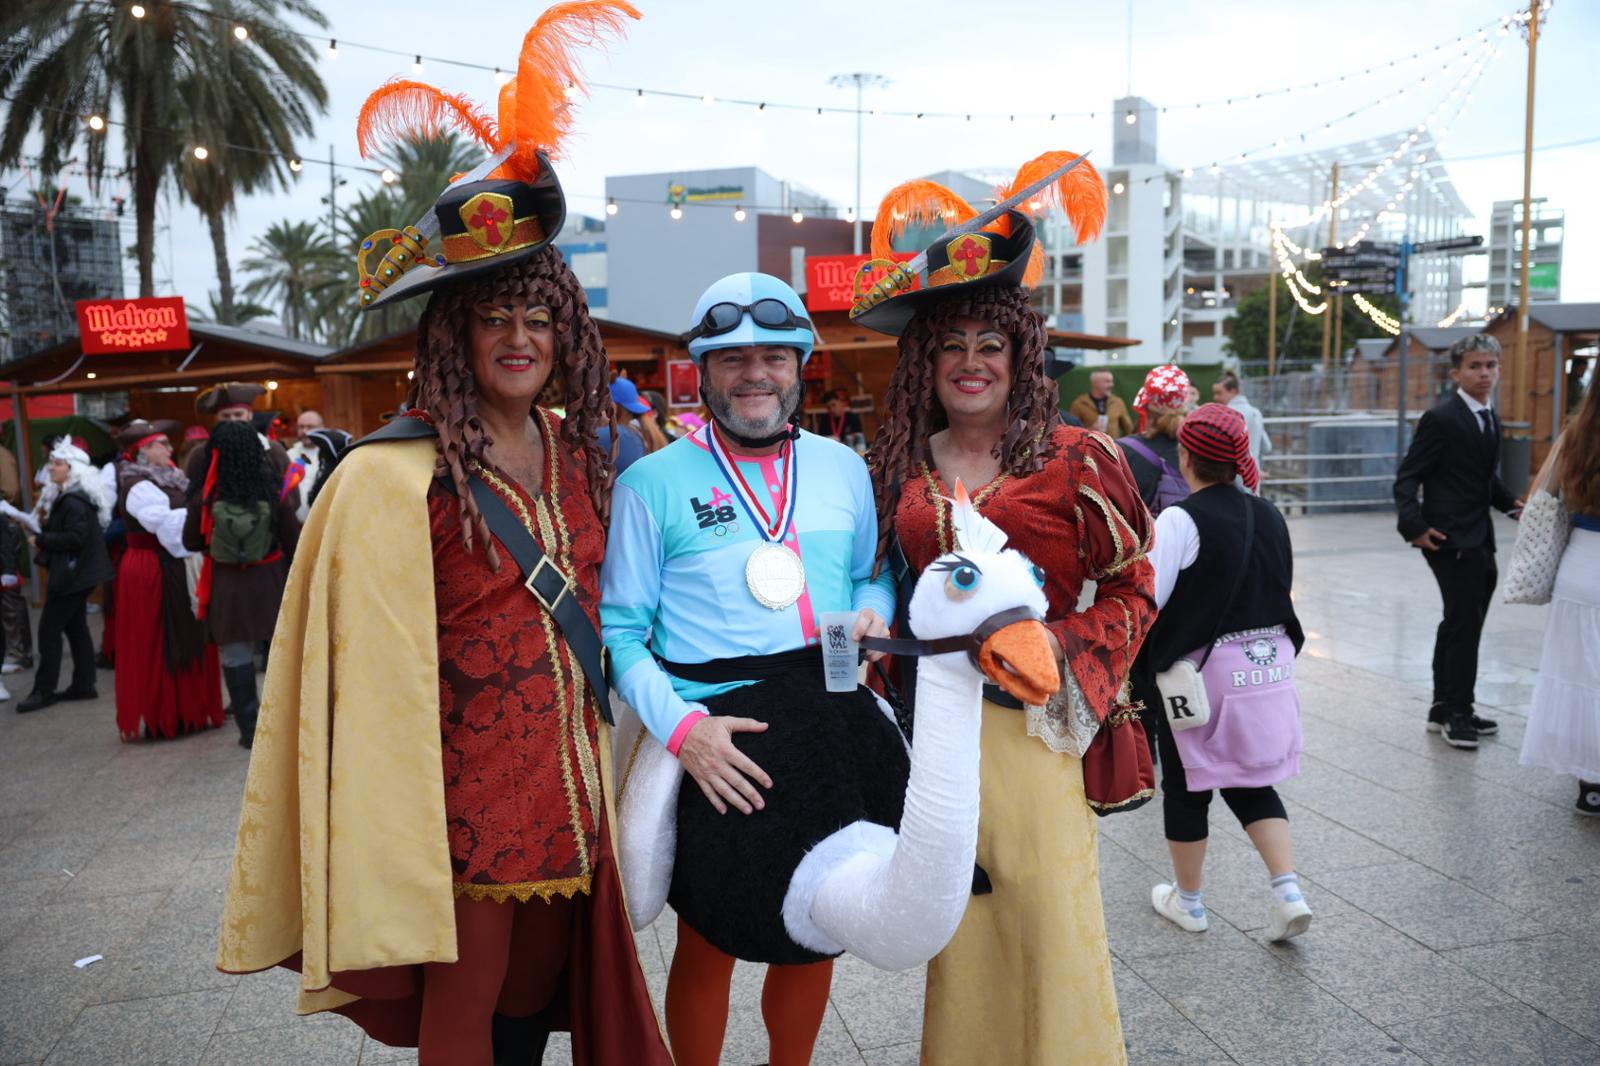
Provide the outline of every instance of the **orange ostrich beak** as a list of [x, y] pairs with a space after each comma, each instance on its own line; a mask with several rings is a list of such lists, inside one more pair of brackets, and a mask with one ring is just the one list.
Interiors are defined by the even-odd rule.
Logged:
[[1024, 620], [1012, 623], [998, 630], [981, 645], [978, 656], [978, 666], [988, 677], [1009, 694], [1027, 704], [1042, 705], [1059, 689], [1061, 682], [1059, 667], [1051, 649], [1045, 628], [1041, 622]]

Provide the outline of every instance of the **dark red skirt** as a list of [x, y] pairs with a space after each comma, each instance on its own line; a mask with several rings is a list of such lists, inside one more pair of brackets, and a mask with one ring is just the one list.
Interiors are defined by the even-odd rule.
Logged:
[[114, 625], [116, 718], [123, 740], [138, 740], [142, 727], [153, 737], [169, 738], [222, 725], [224, 718], [219, 660], [214, 646], [207, 645], [194, 660], [176, 673], [168, 666], [162, 601], [164, 584], [162, 552], [158, 549], [135, 543], [132, 535], [118, 566]]

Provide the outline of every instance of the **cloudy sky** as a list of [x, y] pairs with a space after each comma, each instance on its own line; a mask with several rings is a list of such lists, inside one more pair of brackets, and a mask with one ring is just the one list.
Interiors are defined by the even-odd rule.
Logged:
[[[866, 70], [891, 80], [867, 101], [887, 111], [974, 112], [973, 120], [866, 118], [863, 195], [867, 210], [899, 180], [936, 170], [1012, 166], [1046, 148], [1090, 149], [1110, 161], [1111, 102], [1129, 90], [1173, 111], [1159, 118], [1162, 162], [1199, 168], [1281, 136], [1317, 148], [1402, 130], [1422, 120], [1465, 70], [1460, 44], [1417, 61], [1404, 59], [1514, 12], [1509, 0], [1347, 0], [1332, 4], [1265, 4], [1240, 0], [1104, 0], [1098, 3], [1028, 0], [983, 4], [930, 0], [890, 5], [820, 0], [797, 4], [637, 0], [645, 15], [624, 40], [587, 61], [589, 79], [623, 89], [597, 88], [580, 109], [579, 131], [559, 168], [573, 211], [599, 214], [605, 175], [752, 164], [846, 204], [854, 198], [855, 130], [853, 115], [815, 115], [814, 107], [850, 107], [854, 92], [829, 86], [829, 75]], [[365, 94], [392, 75], [412, 76], [409, 54], [510, 66], [538, 7], [469, 0], [388, 0], [380, 6], [324, 3], [340, 55], [319, 54], [332, 101], [304, 155], [355, 162], [354, 117]], [[1600, 95], [1593, 92], [1600, 5], [1592, 0], [1557, 0], [1539, 51], [1534, 191], [1568, 212], [1562, 298], [1600, 301], [1600, 205], [1592, 190], [1600, 165]], [[1483, 228], [1494, 200], [1520, 197], [1526, 47], [1514, 32], [1481, 77], [1473, 102], [1442, 148], [1450, 176]], [[159, 243], [158, 278], [197, 304], [215, 284], [209, 240], [194, 209], [176, 203]], [[247, 199], [231, 226], [236, 257], [273, 220], [326, 217], [327, 167], [308, 163], [293, 191]], [[420, 79], [494, 103], [492, 74], [428, 60]], [[729, 97], [805, 105], [803, 110], [762, 112], [724, 102]], [[1253, 99], [1257, 93], [1333, 79], [1333, 88]], [[635, 96], [636, 87], [692, 93], [692, 101]], [[345, 196], [377, 177], [346, 170]], [[1345, 122], [1340, 117], [1384, 96], [1390, 102]], [[1249, 99], [1197, 109], [1192, 104], [1231, 96]], [[407, 58], [358, 49], [358, 43], [396, 49]]]

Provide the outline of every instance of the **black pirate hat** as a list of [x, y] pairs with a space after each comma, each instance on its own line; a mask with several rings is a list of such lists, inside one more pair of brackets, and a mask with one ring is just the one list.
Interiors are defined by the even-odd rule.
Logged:
[[941, 236], [927, 248], [926, 274], [920, 287], [900, 291], [880, 303], [851, 314], [852, 321], [882, 333], [898, 336], [921, 309], [946, 298], [979, 289], [998, 286], [1021, 287], [1036, 241], [1035, 227], [1025, 215], [1014, 211], [1007, 214], [1012, 226], [1009, 235], [986, 231]]
[[[995, 190], [996, 206], [982, 214], [968, 201], [937, 182], [921, 179], [904, 182], [887, 193], [877, 211], [872, 233], [872, 256], [857, 279], [850, 320], [897, 337], [926, 306], [955, 295], [989, 287], [1031, 288], [1043, 276], [1044, 260], [1033, 220], [1056, 208], [1062, 209], [1081, 243], [1094, 239], [1102, 228], [1107, 208], [1103, 179], [1085, 157], [1066, 151], [1049, 151], [1023, 163], [1012, 180]], [[914, 225], [938, 225], [945, 231], [908, 264], [895, 263], [893, 243]]]
[[[378, 231], [364, 241], [358, 254], [361, 310], [367, 310], [433, 290], [440, 286], [524, 260], [552, 241], [564, 224], [566, 208], [559, 181], [542, 151], [540, 174], [532, 183], [511, 179], [465, 180], [447, 188], [434, 203], [431, 214], [437, 227], [438, 243], [431, 255], [416, 228]], [[382, 256], [375, 266], [369, 266], [372, 256]]]
[[383, 140], [398, 134], [414, 138], [437, 135], [444, 124], [466, 133], [489, 153], [489, 158], [445, 189], [428, 213], [410, 227], [380, 230], [364, 240], [357, 254], [361, 310], [372, 309], [529, 258], [550, 243], [562, 229], [566, 211], [561, 186], [550, 165], [572, 127], [572, 98], [585, 92], [576, 50], [622, 32], [627, 20], [641, 17], [628, 0], [586, 0], [549, 7], [524, 37], [511, 80], [502, 86], [494, 119], [470, 100], [411, 79], [394, 79], [374, 91], [363, 104], [357, 124], [358, 147], [369, 156]]

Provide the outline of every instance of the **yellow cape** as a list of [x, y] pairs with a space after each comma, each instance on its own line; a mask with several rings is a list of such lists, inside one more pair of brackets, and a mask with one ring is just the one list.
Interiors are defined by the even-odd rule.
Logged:
[[228, 973], [265, 970], [301, 952], [301, 1013], [330, 1009], [356, 998], [329, 988], [331, 972], [456, 960], [452, 876], [444, 810], [433, 570], [426, 497], [436, 458], [433, 440], [392, 442], [353, 451], [336, 471], [302, 532], [274, 635], [222, 922], [217, 966]]
[[[267, 969], [301, 953], [300, 1013], [333, 1009], [357, 998], [330, 986], [331, 973], [457, 960], [453, 882], [445, 819], [432, 549], [426, 498], [437, 454], [433, 440], [388, 442], [355, 450], [336, 468], [301, 534], [274, 635], [220, 934], [217, 968], [231, 973]], [[615, 824], [609, 732], [602, 722], [599, 750], [608, 831]]]

